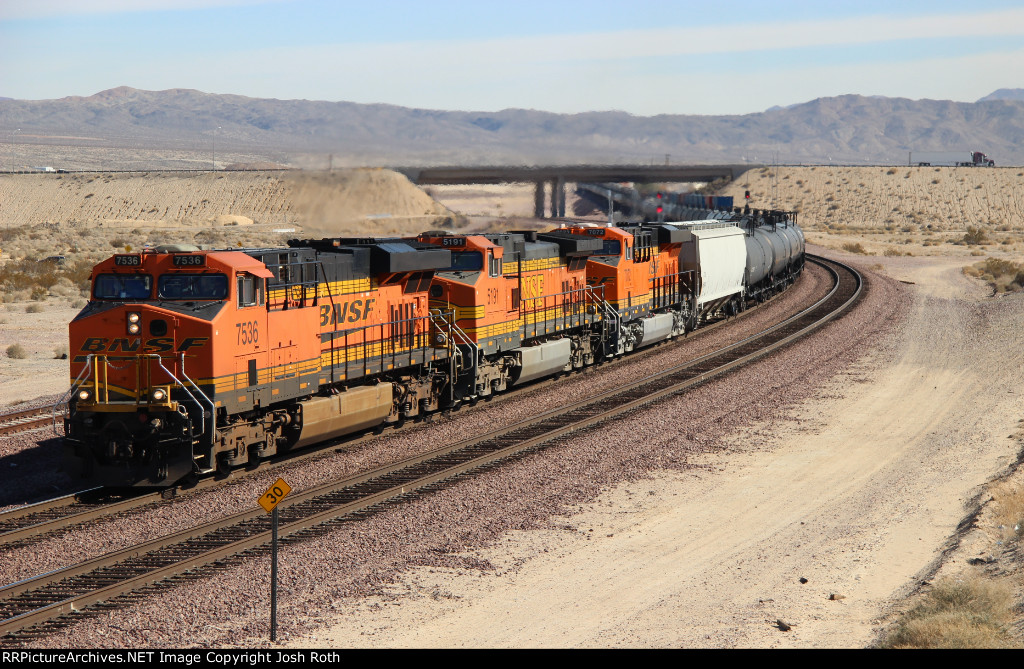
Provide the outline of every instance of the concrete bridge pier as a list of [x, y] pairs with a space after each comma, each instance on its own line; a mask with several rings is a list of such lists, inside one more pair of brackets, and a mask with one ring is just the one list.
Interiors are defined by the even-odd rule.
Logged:
[[563, 176], [559, 176], [552, 180], [551, 207], [551, 214], [553, 218], [565, 217], [566, 197], [565, 180]]
[[535, 191], [534, 198], [535, 200], [534, 217], [539, 219], [544, 217], [545, 191], [544, 187], [546, 182], [540, 180], [535, 182]]
[[[548, 181], [542, 180], [535, 182], [534, 205], [534, 218], [545, 218], [545, 203], [550, 202], [550, 218], [565, 217], [566, 205], [566, 186], [564, 177], [559, 176]], [[550, 201], [546, 196], [546, 187], [550, 182]]]

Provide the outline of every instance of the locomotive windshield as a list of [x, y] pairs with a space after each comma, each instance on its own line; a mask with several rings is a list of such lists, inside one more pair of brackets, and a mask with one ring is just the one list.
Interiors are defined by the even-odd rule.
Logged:
[[452, 266], [446, 271], [480, 271], [483, 266], [483, 259], [482, 255], [479, 251], [457, 252], [452, 251], [451, 256]]
[[147, 274], [99, 274], [94, 281], [94, 295], [95, 299], [112, 300], [149, 300], [152, 293], [152, 276]]
[[228, 297], [228, 277], [223, 274], [197, 274], [175, 273], [160, 276], [158, 280], [158, 295], [159, 299], [176, 300], [222, 300]]
[[605, 239], [603, 242], [603, 246], [601, 250], [596, 252], [595, 255], [601, 255], [618, 256], [621, 252], [621, 243], [619, 240], [609, 239]]

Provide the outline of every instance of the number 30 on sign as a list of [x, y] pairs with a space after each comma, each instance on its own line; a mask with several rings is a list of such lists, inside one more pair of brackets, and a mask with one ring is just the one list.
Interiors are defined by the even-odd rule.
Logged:
[[264, 508], [267, 513], [271, 513], [284, 497], [290, 493], [291, 488], [282, 478], [278, 478], [276, 482], [259, 498], [259, 504]]

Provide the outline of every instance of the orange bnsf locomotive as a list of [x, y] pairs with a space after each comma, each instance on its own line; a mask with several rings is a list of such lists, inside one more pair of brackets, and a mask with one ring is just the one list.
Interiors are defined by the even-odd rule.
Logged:
[[290, 248], [200, 252], [168, 247], [140, 253], [116, 255], [93, 269], [91, 301], [70, 324], [72, 394], [65, 423], [65, 444], [73, 472], [106, 486], [170, 484], [192, 474], [252, 462], [283, 451], [437, 408], [451, 372], [450, 347], [433, 345], [444, 332], [443, 315], [429, 313], [428, 292], [434, 272], [450, 266], [450, 252], [432, 247], [417, 249], [399, 241], [355, 240], [346, 244], [331, 240], [296, 244]]
[[[749, 266], [744, 240], [754, 234], [726, 221], [616, 228], [572, 227], [552, 231], [465, 235], [429, 231], [413, 239], [349, 239], [291, 240], [287, 248], [202, 251], [179, 246], [115, 255], [93, 269], [91, 301], [70, 324], [71, 388], [65, 419], [65, 447], [71, 473], [105, 486], [165, 486], [195, 475], [235, 467], [324, 440], [457, 406], [532, 380], [580, 368], [688, 332], [714, 312], [734, 313], [744, 307]], [[790, 280], [803, 264], [801, 254], [781, 264]]]

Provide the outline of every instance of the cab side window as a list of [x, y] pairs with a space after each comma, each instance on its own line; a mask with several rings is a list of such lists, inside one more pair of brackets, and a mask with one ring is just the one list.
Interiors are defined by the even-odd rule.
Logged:
[[237, 293], [238, 307], [240, 308], [264, 305], [264, 299], [263, 280], [250, 274], [239, 274], [237, 277]]
[[498, 277], [502, 276], [502, 259], [494, 257], [494, 251], [489, 249], [488, 253], [489, 277]]

